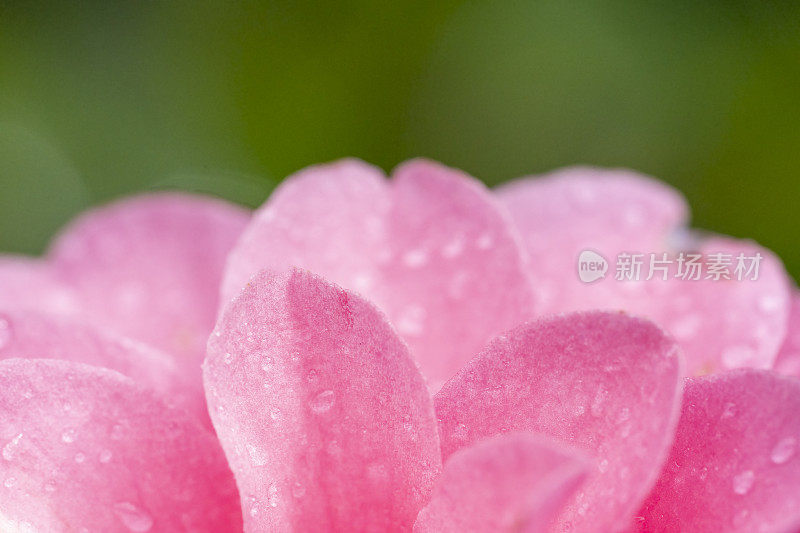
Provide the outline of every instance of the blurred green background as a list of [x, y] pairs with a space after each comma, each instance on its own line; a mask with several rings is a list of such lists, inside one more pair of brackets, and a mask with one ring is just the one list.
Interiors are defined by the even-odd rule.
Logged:
[[405, 158], [422, 154], [461, 168], [491, 184], [517, 176], [577, 163], [630, 167], [660, 177], [685, 191], [697, 226], [757, 240], [778, 252], [795, 278], [800, 276], [798, 199], [800, 195], [800, 2], [676, 1], [658, 4], [633, 1], [443, 2], [204, 2], [0, 2], [0, 249], [38, 253], [57, 228], [84, 207], [135, 191], [173, 187], [214, 193], [251, 206], [259, 205], [279, 180], [302, 166], [351, 154], [389, 169]]

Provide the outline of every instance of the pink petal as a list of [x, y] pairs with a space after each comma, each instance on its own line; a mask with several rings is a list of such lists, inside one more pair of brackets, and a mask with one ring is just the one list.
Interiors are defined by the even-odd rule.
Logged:
[[682, 366], [678, 348], [662, 331], [649, 322], [619, 313], [590, 312], [555, 317], [524, 325], [497, 338], [437, 393], [435, 401], [444, 458], [479, 438], [517, 430], [540, 432], [571, 444], [595, 458], [596, 466], [579, 495], [570, 502], [560, 521], [561, 526], [571, 525], [577, 531], [612, 531], [633, 514], [655, 479], [672, 439], [680, 403]]
[[464, 174], [430, 162], [417, 160], [402, 165], [394, 172], [395, 179], [388, 184], [377, 169], [352, 159], [310, 168], [287, 180], [258, 213], [232, 254], [226, 275], [225, 294], [233, 295], [259, 267], [279, 270], [293, 265], [302, 266], [369, 297], [385, 310], [411, 350], [435, 390], [494, 335], [532, 316], [533, 296], [523, 263], [523, 257], [505, 215], [482, 185]]
[[345, 159], [331, 164], [311, 166], [286, 179], [270, 198], [255, 214], [233, 250], [226, 266], [222, 289], [224, 304], [236, 296], [252, 275], [263, 269], [279, 271], [294, 265], [313, 271], [336, 283], [362, 291], [370, 288], [370, 281], [375, 275], [377, 257], [384, 246], [384, 221], [390, 205], [389, 187], [381, 170], [356, 159]]
[[688, 207], [680, 193], [655, 179], [625, 170], [611, 170], [583, 167], [564, 168], [544, 176], [514, 180], [494, 191], [502, 203], [507, 207], [531, 258], [530, 269], [545, 312], [560, 312], [615, 306], [606, 299], [619, 290], [618, 283], [614, 281], [613, 264], [604, 281], [588, 284], [580, 281], [575, 271], [580, 251], [588, 249], [600, 252], [611, 262], [619, 251], [662, 252], [669, 236], [688, 220]]
[[189, 382], [177, 372], [176, 364], [171, 357], [139, 342], [104, 332], [76, 318], [25, 310], [0, 311], [0, 359], [15, 358], [35, 359], [40, 358], [67, 360], [115, 370], [129, 377], [142, 386], [151, 388], [173, 403], [189, 409], [204, 422], [208, 417], [202, 383]]
[[74, 314], [78, 312], [78, 305], [75, 294], [67, 287], [57, 281], [48, 265], [45, 261], [25, 256], [0, 255], [0, 308], [24, 308], [35, 309], [64, 314]]
[[800, 521], [800, 456], [796, 453], [800, 434], [800, 381], [765, 371], [742, 369], [710, 377], [690, 379], [686, 385], [683, 410], [671, 454], [658, 482], [642, 510], [639, 527], [647, 531], [739, 532], [780, 531]]
[[168, 408], [149, 393], [116, 372], [67, 361], [10, 359], [0, 362], [0, 442], [2, 446], [0, 474], [4, 487], [0, 492], [0, 524], [15, 524], [20, 530], [53, 531], [199, 531], [219, 532], [241, 530], [241, 521], [235, 484], [216, 439], [182, 413]]
[[702, 280], [697, 282], [678, 280], [666, 283], [660, 295], [654, 295], [654, 291], [647, 291], [630, 307], [631, 311], [652, 319], [675, 336], [686, 356], [688, 375], [700, 375], [743, 367], [768, 369], [772, 367], [786, 330], [790, 303], [790, 291], [788, 277], [779, 259], [769, 251], [751, 242], [713, 236], [703, 241], [699, 248], [705, 257], [718, 253], [728, 253], [734, 258], [741, 253], [751, 257], [757, 253], [762, 255], [758, 280]]
[[[654, 180], [630, 172], [583, 169], [567, 169], [542, 178], [520, 180], [498, 189], [498, 195], [508, 207], [530, 253], [530, 272], [547, 312], [557, 312], [594, 309], [622, 310], [652, 319], [675, 336], [685, 353], [688, 374], [702, 374], [740, 367], [771, 368], [784, 333], [788, 310], [789, 280], [779, 259], [769, 251], [751, 242], [718, 237], [696, 239], [681, 226], [686, 222], [686, 204], [677, 192]], [[731, 254], [731, 274], [739, 252], [749, 256], [760, 253], [763, 258], [757, 280], [712, 280], [688, 281], [677, 278], [677, 252], [696, 248], [708, 259], [710, 255], [719, 252]], [[600, 253], [609, 263], [609, 269], [604, 278], [588, 283], [581, 281], [576, 270], [579, 256], [584, 249]], [[620, 252], [644, 254], [641, 282], [615, 280], [617, 257]], [[665, 252], [671, 262], [667, 281], [661, 280], [659, 271], [647, 282], [650, 253], [660, 260]]]
[[430, 382], [432, 390], [437, 390], [495, 335], [534, 316], [534, 300], [522, 253], [503, 211], [498, 208], [483, 185], [461, 172], [425, 160], [412, 160], [395, 169], [393, 182], [394, 204], [388, 220], [388, 240], [394, 251], [393, 259], [383, 265], [383, 283], [376, 297], [408, 344]]
[[573, 496], [588, 474], [590, 463], [583, 456], [560, 443], [529, 433], [512, 433], [483, 440], [452, 455], [446, 464], [430, 503], [420, 512], [414, 527], [414, 532], [477, 532], [511, 532], [522, 531], [531, 533], [548, 531], [561, 509]]
[[800, 293], [794, 292], [787, 333], [784, 339], [783, 344], [779, 352], [775, 365], [775, 370], [783, 374], [800, 377]]
[[131, 198], [86, 213], [70, 225], [57, 239], [51, 248], [50, 261], [61, 280], [79, 292], [82, 309], [93, 322], [129, 337], [141, 340], [177, 357], [184, 373], [199, 377], [199, 366], [205, 351], [205, 343], [215, 321], [218, 305], [218, 289], [226, 256], [249, 218], [244, 210], [219, 200], [184, 194], [160, 193]]
[[246, 531], [407, 531], [428, 496], [441, 464], [431, 397], [404, 344], [379, 312], [366, 301], [307, 272], [295, 269], [279, 276], [265, 271], [253, 277], [242, 293], [225, 309], [210, 340], [204, 375], [211, 416], [241, 490]]

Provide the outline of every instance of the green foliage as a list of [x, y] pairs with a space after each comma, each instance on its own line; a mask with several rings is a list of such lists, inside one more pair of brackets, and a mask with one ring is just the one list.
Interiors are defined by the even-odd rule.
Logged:
[[0, 249], [37, 252], [59, 225], [87, 205], [136, 191], [172, 186], [218, 194], [249, 205], [258, 205], [281, 178], [304, 165], [350, 155], [361, 157], [389, 169], [408, 156], [425, 155], [462, 168], [492, 184], [517, 176], [575, 163], [631, 167], [663, 178], [683, 190], [692, 204], [696, 226], [755, 239], [779, 253], [795, 276], [800, 275], [796, 200], [800, 195], [800, 5], [788, 2], [675, 2], [658, 4], [628, 1], [532, 2], [351, 2], [180, 2], [0, 4]]

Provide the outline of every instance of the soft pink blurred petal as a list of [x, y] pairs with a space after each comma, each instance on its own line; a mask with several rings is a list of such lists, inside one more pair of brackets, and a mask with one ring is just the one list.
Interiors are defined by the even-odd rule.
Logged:
[[415, 532], [491, 533], [514, 532], [536, 533], [549, 531], [562, 508], [574, 495], [593, 465], [581, 454], [558, 442], [530, 433], [512, 433], [482, 440], [453, 454], [447, 462], [430, 503], [420, 512], [414, 527]]
[[[547, 176], [517, 180], [498, 189], [497, 194], [509, 209], [530, 255], [530, 273], [546, 312], [558, 312], [595, 309], [622, 310], [652, 319], [674, 335], [684, 350], [689, 375], [704, 374], [739, 367], [771, 368], [784, 334], [788, 313], [789, 279], [779, 259], [769, 251], [751, 242], [719, 237], [700, 237], [685, 230], [688, 208], [678, 192], [655, 180], [627, 171], [574, 168], [559, 171]], [[749, 256], [759, 253], [763, 256], [757, 280], [689, 281], [676, 278], [678, 254], [682, 251], [694, 252], [731, 254], [730, 272], [734, 270], [739, 252]], [[591, 283], [582, 283], [577, 274], [578, 256], [584, 249], [599, 252], [610, 264], [605, 277]], [[644, 254], [641, 282], [615, 280], [615, 262], [620, 252]], [[651, 253], [660, 261], [666, 252], [672, 263], [665, 282], [660, 271], [654, 269], [652, 279], [647, 280]]]
[[33, 309], [62, 314], [75, 314], [79, 312], [78, 304], [76, 296], [72, 290], [56, 280], [50, 267], [45, 260], [31, 257], [14, 255], [0, 255], [0, 308], [6, 309], [10, 308]]
[[679, 410], [682, 384], [682, 366], [678, 348], [662, 331], [649, 322], [619, 313], [590, 312], [555, 317], [524, 325], [496, 338], [485, 350], [444, 386], [435, 398], [444, 458], [480, 438], [518, 430], [540, 432], [574, 445], [595, 459], [595, 467], [578, 496], [571, 501], [559, 522], [562, 527], [572, 526], [575, 531], [613, 531], [636, 510], [656, 477], [673, 438]]
[[246, 531], [407, 531], [427, 498], [442, 465], [431, 397], [406, 347], [380, 313], [368, 302], [305, 271], [294, 269], [281, 275], [263, 272], [252, 278], [242, 293], [225, 309], [210, 340], [204, 375], [211, 416], [240, 487]]
[[250, 217], [245, 210], [220, 200], [182, 193], [158, 193], [129, 198], [85, 213], [63, 230], [51, 247], [49, 260], [55, 273], [62, 282], [77, 291], [82, 312], [95, 324], [149, 344], [175, 356], [183, 373], [200, 381], [200, 365], [205, 353], [205, 344], [214, 324], [218, 307], [218, 291], [226, 256]]
[[263, 269], [280, 271], [291, 266], [301, 266], [345, 287], [364, 292], [371, 288], [377, 267], [377, 260], [384, 247], [385, 219], [391, 203], [389, 187], [382, 170], [355, 159], [345, 159], [333, 163], [308, 167], [287, 178], [272, 194], [268, 201], [256, 211], [228, 259], [222, 285], [223, 305], [236, 296], [252, 275]]
[[4, 486], [0, 492], [0, 524], [14, 524], [24, 531], [23, 522], [38, 531], [173, 531], [233, 532], [242, 528], [235, 484], [217, 439], [182, 413], [169, 408], [125, 377], [112, 371], [66, 361], [9, 359], [0, 362], [0, 476]]
[[307, 268], [370, 298], [381, 307], [404, 338], [434, 391], [493, 336], [532, 316], [534, 302], [521, 251], [506, 216], [483, 185], [464, 174], [429, 161], [415, 160], [396, 168], [392, 182], [385, 182], [379, 170], [358, 161], [349, 160], [309, 168], [288, 179], [258, 212], [229, 259], [223, 293], [229, 298], [258, 268], [282, 269], [293, 265]]
[[189, 409], [201, 420], [209, 422], [202, 382], [190, 382], [178, 372], [174, 358], [139, 342], [102, 331], [77, 317], [71, 317], [15, 308], [14, 310], [0, 310], [0, 359], [16, 358], [33, 359], [59, 359], [103, 367], [119, 372], [131, 378], [141, 386], [151, 388], [172, 404]]
[[686, 385], [683, 410], [670, 457], [660, 478], [640, 513], [639, 527], [644, 531], [743, 532], [782, 531], [800, 519], [800, 458], [797, 447], [800, 440], [800, 381], [767, 371], [742, 369], [713, 376], [689, 379]]
[[780, 350], [774, 367], [778, 372], [800, 378], [800, 294], [795, 290], [792, 301], [792, 306], [786, 336]]

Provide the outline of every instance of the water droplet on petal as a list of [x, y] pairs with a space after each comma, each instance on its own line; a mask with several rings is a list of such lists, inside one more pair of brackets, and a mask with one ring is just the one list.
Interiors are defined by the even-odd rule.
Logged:
[[307, 376], [307, 380], [309, 384], [314, 384], [318, 381], [318, 377], [316, 371], [312, 369], [313, 370], [310, 370]]
[[270, 411], [270, 418], [274, 421], [276, 421], [280, 419], [282, 415], [281, 416], [281, 411], [277, 408], [272, 408]]
[[99, 457], [99, 461], [104, 464], [110, 462], [112, 458], [113, 453], [109, 450], [104, 450], [100, 452]]
[[13, 477], [7, 477], [4, 482], [4, 486], [7, 488], [12, 488], [16, 483], [16, 479]]
[[396, 322], [396, 326], [399, 332], [405, 335], [414, 336], [418, 336], [423, 333], [427, 314], [424, 308], [418, 305], [411, 304], [405, 307], [401, 312]]
[[268, 492], [268, 502], [271, 507], [277, 507], [280, 501], [279, 496], [277, 484], [273, 482], [269, 485]]
[[300, 498], [304, 496], [306, 492], [306, 488], [299, 482], [297, 482], [293, 485], [292, 492], [293, 496], [296, 498]]
[[416, 249], [408, 252], [403, 256], [403, 261], [406, 266], [410, 268], [418, 268], [424, 266], [428, 261], [428, 255], [425, 251], [420, 249]]
[[755, 475], [752, 470], [746, 470], [733, 477], [733, 489], [736, 494], [743, 495], [749, 492], [754, 482]]
[[736, 407], [734, 403], [729, 402], [724, 405], [723, 413], [721, 415], [721, 419], [725, 419], [730, 418], [736, 415]]
[[485, 250], [489, 249], [494, 244], [494, 240], [492, 234], [486, 233], [477, 238], [476, 245], [478, 249]]
[[123, 438], [124, 434], [124, 428], [120, 425], [119, 424], [113, 426], [111, 431], [111, 435], [110, 435], [113, 440], [120, 440]]
[[2, 450], [2, 456], [5, 460], [10, 461], [14, 458], [16, 450], [23, 435], [22, 433], [19, 433], [4, 446]]
[[269, 372], [272, 370], [273, 366], [273, 362], [272, 358], [268, 357], [267, 356], [261, 366], [261, 369], [265, 372]]
[[268, 460], [268, 456], [266, 452], [261, 448], [257, 446], [250, 444], [246, 445], [247, 452], [251, 462], [256, 466], [263, 466], [267, 464]]
[[226, 352], [224, 355], [223, 360], [226, 365], [230, 365], [232, 361], [233, 357], [231, 354]]
[[598, 470], [602, 473], [604, 473], [608, 471], [609, 467], [609, 461], [606, 459], [602, 459], [598, 464]]
[[73, 429], [68, 429], [63, 432], [61, 438], [64, 443], [71, 443], [75, 441], [76, 437], [76, 431]]
[[13, 327], [10, 318], [6, 315], [0, 313], [0, 349], [4, 348], [12, 341], [13, 337]]
[[313, 412], [320, 414], [328, 412], [333, 406], [335, 399], [335, 393], [331, 390], [326, 390], [316, 395], [310, 402], [309, 405]]
[[149, 532], [153, 525], [153, 519], [149, 514], [135, 505], [129, 502], [120, 502], [113, 505], [114, 512], [121, 522], [129, 531], [136, 532]]
[[778, 464], [786, 463], [795, 454], [797, 442], [794, 437], [787, 437], [782, 439], [776, 444], [771, 453], [771, 459], [773, 463]]
[[730, 346], [723, 351], [722, 356], [722, 361], [726, 368], [737, 368], [745, 366], [750, 366], [756, 355], [756, 352], [751, 348], [747, 346]]
[[81, 463], [85, 462], [86, 456], [85, 458], [85, 454], [79, 452], [75, 454], [74, 459], [76, 463]]
[[453, 433], [453, 438], [460, 441], [466, 441], [468, 437], [468, 428], [465, 424], [461, 423], [454, 428]]

